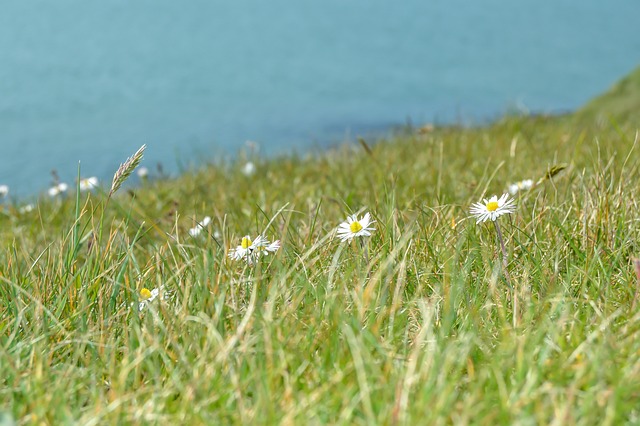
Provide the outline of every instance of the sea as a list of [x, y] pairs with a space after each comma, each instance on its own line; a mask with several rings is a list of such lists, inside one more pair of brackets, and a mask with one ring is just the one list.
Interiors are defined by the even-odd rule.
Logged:
[[571, 112], [640, 64], [639, 0], [321, 0], [5, 0], [0, 2], [0, 184], [10, 185], [12, 197], [32, 197], [44, 193], [51, 183], [51, 170], [72, 185], [80, 169], [81, 176], [97, 176], [106, 185], [121, 162], [143, 144], [148, 145], [144, 163], [153, 173], [160, 164], [164, 172], [174, 175], [192, 167], [229, 160], [247, 150], [259, 157], [309, 152], [354, 139], [360, 135], [374, 139], [408, 124], [482, 124], [510, 112], [555, 113]]

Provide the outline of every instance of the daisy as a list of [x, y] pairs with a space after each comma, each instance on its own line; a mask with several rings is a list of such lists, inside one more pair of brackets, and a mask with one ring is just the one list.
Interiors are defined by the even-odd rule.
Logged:
[[267, 240], [262, 236], [258, 235], [255, 240], [252, 240], [250, 236], [246, 235], [241, 239], [241, 244], [234, 249], [230, 250], [228, 255], [231, 259], [236, 260], [244, 260], [250, 264], [257, 259], [258, 253], [257, 247], [264, 247], [269, 244]]
[[68, 185], [65, 183], [59, 183], [49, 188], [48, 193], [49, 197], [55, 197], [66, 192], [68, 189]]
[[140, 301], [138, 307], [139, 311], [141, 311], [150, 303], [158, 297], [159, 293], [159, 289], [157, 288], [150, 290], [146, 288], [142, 288], [139, 293], [139, 299]]
[[527, 179], [509, 185], [508, 190], [511, 195], [514, 195], [521, 191], [530, 189], [533, 185], [533, 180], [529, 179]]
[[144, 179], [148, 177], [149, 172], [148, 168], [144, 167], [140, 167], [137, 171], [137, 175], [142, 179]]
[[207, 215], [201, 222], [197, 223], [195, 227], [188, 230], [189, 234], [193, 237], [196, 237], [201, 233], [203, 229], [207, 227], [211, 221], [211, 218]]
[[33, 204], [27, 204], [19, 208], [19, 213], [24, 214], [28, 213], [34, 210], [34, 208], [35, 208]]
[[256, 170], [256, 167], [253, 162], [249, 161], [244, 165], [242, 169], [242, 173], [246, 176], [249, 177], [255, 174]]
[[92, 189], [97, 187], [98, 185], [98, 178], [96, 177], [88, 177], [90, 178], [81, 179], [79, 182], [79, 188], [81, 192], [84, 192], [88, 190], [92, 190]]
[[512, 213], [515, 211], [514, 200], [509, 198], [509, 194], [504, 194], [498, 199], [495, 195], [488, 199], [484, 199], [484, 202], [474, 203], [469, 212], [477, 219], [477, 223], [484, 222], [488, 220], [495, 221], [499, 216]]
[[9, 187], [6, 185], [0, 185], [0, 198], [3, 198], [7, 196], [9, 192]]
[[370, 214], [367, 212], [361, 219], [357, 219], [357, 214], [348, 217], [346, 221], [340, 224], [337, 231], [338, 235], [342, 242], [349, 241], [355, 237], [364, 236], [371, 236], [371, 231], [375, 231], [375, 228], [368, 226], [376, 222], [370, 218]]
[[281, 244], [279, 240], [275, 240], [274, 242], [270, 243], [265, 239], [263, 245], [258, 246], [257, 245], [255, 249], [257, 255], [261, 255], [266, 256], [270, 253], [273, 253], [277, 251], [281, 246]]

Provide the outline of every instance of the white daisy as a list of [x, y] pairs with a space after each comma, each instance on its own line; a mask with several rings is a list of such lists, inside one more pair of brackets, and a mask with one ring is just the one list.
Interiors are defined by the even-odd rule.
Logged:
[[65, 183], [59, 183], [49, 188], [48, 193], [49, 197], [55, 197], [66, 192], [68, 189], [68, 185]]
[[533, 185], [533, 180], [529, 179], [527, 179], [509, 185], [508, 190], [511, 195], [514, 195], [521, 191], [530, 189]]
[[189, 234], [193, 237], [196, 237], [201, 233], [203, 229], [207, 227], [211, 221], [211, 218], [207, 215], [201, 222], [197, 223], [195, 227], [188, 230]]
[[149, 172], [148, 168], [147, 168], [143, 166], [143, 167], [138, 168], [137, 173], [138, 177], [144, 179], [148, 177]]
[[99, 182], [97, 177], [88, 177], [90, 178], [81, 179], [79, 182], [79, 188], [81, 192], [84, 192], [88, 190], [91, 190], [97, 187]]
[[242, 167], [242, 172], [245, 176], [249, 177], [255, 174], [256, 170], [256, 167], [253, 162], [249, 161]]
[[140, 300], [138, 308], [140, 312], [149, 304], [158, 297], [160, 289], [156, 288], [150, 291], [150, 290], [146, 288], [142, 288], [139, 293], [139, 300]]
[[342, 242], [349, 241], [355, 237], [364, 236], [371, 236], [371, 231], [375, 231], [375, 228], [368, 226], [376, 222], [370, 218], [370, 214], [367, 212], [361, 219], [357, 219], [357, 214], [348, 217], [346, 221], [340, 224], [337, 231], [338, 235]]
[[0, 185], [0, 198], [3, 198], [7, 196], [9, 192], [9, 187], [6, 185]]
[[269, 244], [267, 240], [263, 237], [259, 235], [253, 241], [250, 236], [246, 235], [241, 239], [241, 244], [234, 249], [230, 250], [228, 255], [231, 259], [236, 260], [244, 260], [250, 264], [254, 262], [257, 258], [259, 254], [257, 248], [260, 247], [264, 247]]
[[494, 221], [501, 215], [513, 213], [515, 210], [514, 200], [509, 198], [509, 194], [503, 194], [499, 199], [494, 194], [490, 199], [486, 199], [482, 202], [474, 203], [469, 212], [477, 219], [477, 223], [484, 222], [488, 220]]
[[258, 246], [256, 246], [256, 254], [260, 255], [260, 254], [265, 256], [269, 254], [269, 253], [273, 253], [277, 251], [281, 246], [281, 244], [279, 240], [275, 240], [274, 242], [270, 243], [265, 239], [264, 241], [264, 245]]
[[34, 210], [34, 208], [35, 208], [33, 204], [27, 204], [19, 208], [19, 213], [23, 214], [28, 213]]

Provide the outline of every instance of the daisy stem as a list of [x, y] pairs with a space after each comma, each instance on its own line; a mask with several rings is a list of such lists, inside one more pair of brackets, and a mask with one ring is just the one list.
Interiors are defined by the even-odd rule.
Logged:
[[[359, 241], [361, 249], [363, 253], [362, 259], [363, 263], [363, 270], [367, 270], [368, 272], [369, 264], [369, 260], [368, 245], [364, 238], [361, 238]], [[368, 273], [366, 278], [370, 278], [370, 273]]]
[[510, 276], [508, 270], [508, 256], [507, 252], [499, 225], [497, 220], [493, 222], [496, 229], [498, 241], [499, 241], [502, 253], [503, 269], [504, 275], [507, 281], [507, 284], [512, 288]]
[[258, 286], [257, 291], [257, 299], [258, 303], [262, 304], [266, 301], [267, 295], [266, 280], [263, 280], [262, 271], [262, 262], [260, 262], [260, 259], [256, 258], [254, 269], [254, 276], [253, 280], [254, 282], [253, 286]]

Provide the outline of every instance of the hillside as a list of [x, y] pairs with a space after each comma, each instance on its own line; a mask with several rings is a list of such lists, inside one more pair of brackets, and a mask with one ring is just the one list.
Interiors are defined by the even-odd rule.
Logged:
[[[638, 311], [640, 265], [634, 270], [634, 259], [640, 255], [640, 163], [635, 144], [636, 128], [630, 112], [619, 115], [618, 127], [584, 120], [580, 125], [551, 117], [509, 117], [484, 128], [426, 128], [387, 140], [354, 142], [315, 156], [266, 159], [248, 155], [232, 165], [216, 165], [169, 180], [151, 177], [140, 186], [108, 196], [108, 188], [40, 201], [32, 211], [5, 202], [0, 217], [0, 424], [373, 424], [581, 424], [639, 424], [640, 418], [640, 315]], [[469, 210], [478, 201], [488, 210], [504, 208], [482, 200], [506, 192], [510, 185], [530, 178], [532, 187], [513, 194], [513, 208], [494, 221], [476, 223]], [[617, 100], [606, 96], [577, 113], [584, 117], [596, 105], [619, 114], [635, 104], [624, 93], [638, 93], [628, 78]], [[346, 231], [360, 234], [348, 242], [341, 242], [336, 228], [352, 214], [359, 219], [371, 213], [370, 235], [347, 222]], [[281, 244], [266, 255], [267, 242], [254, 247], [258, 234]], [[255, 173], [244, 173], [247, 159], [255, 164]]]
[[638, 68], [619, 81], [607, 92], [595, 98], [589, 102], [575, 114], [576, 118], [582, 121], [606, 121], [612, 119], [617, 122], [632, 122], [636, 124], [640, 123], [640, 68]]

